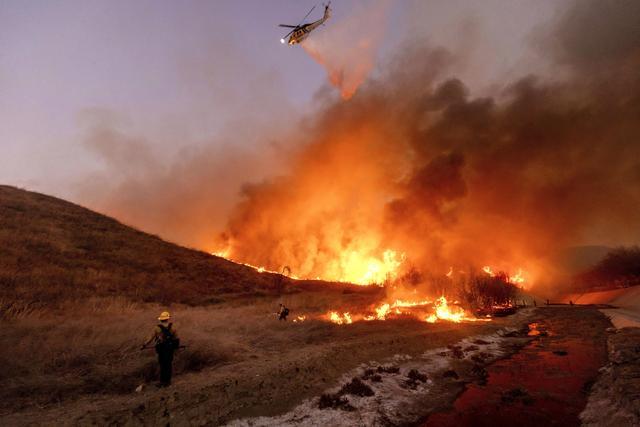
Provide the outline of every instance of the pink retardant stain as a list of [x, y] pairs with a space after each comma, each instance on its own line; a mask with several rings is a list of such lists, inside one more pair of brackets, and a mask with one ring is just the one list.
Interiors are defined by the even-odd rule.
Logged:
[[[487, 368], [488, 376], [486, 386], [471, 384], [455, 401], [453, 410], [432, 414], [423, 425], [431, 427], [454, 426], [515, 426], [519, 427], [556, 425], [561, 426], [580, 426], [579, 414], [586, 406], [588, 385], [597, 377], [598, 370], [606, 361], [606, 351], [603, 345], [578, 338], [556, 339], [551, 340], [545, 336], [531, 342], [514, 356], [497, 362]], [[539, 336], [536, 331], [531, 336]], [[553, 354], [557, 350], [562, 354]]]

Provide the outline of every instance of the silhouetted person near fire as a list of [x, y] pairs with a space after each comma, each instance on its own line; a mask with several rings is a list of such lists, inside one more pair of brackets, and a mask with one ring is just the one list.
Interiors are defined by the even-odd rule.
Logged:
[[280, 303], [280, 307], [278, 313], [278, 319], [286, 321], [289, 314], [289, 310], [288, 308], [283, 305], [285, 304]]
[[161, 312], [158, 318], [159, 322], [152, 336], [142, 347], [144, 350], [150, 342], [155, 342], [155, 349], [157, 354], [160, 367], [160, 386], [165, 387], [171, 385], [172, 369], [172, 365], [174, 353], [180, 346], [180, 342], [176, 331], [169, 321], [171, 317], [169, 312]]

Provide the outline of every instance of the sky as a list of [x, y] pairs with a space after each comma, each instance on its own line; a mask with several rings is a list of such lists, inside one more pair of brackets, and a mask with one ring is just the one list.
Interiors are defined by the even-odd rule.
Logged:
[[[183, 236], [202, 233], [208, 236], [223, 228], [247, 183], [259, 182], [282, 173], [284, 164], [273, 147], [298, 137], [299, 124], [315, 116], [328, 97], [340, 95], [331, 85], [326, 66], [300, 46], [285, 46], [278, 41], [287, 32], [277, 24], [296, 24], [315, 5], [307, 21], [322, 17], [322, 5], [314, 0], [235, 1], [93, 0], [20, 1], [0, 0], [0, 182], [60, 197], [113, 216], [127, 223], [181, 243], [198, 245], [199, 239], [184, 240]], [[522, 76], [535, 75], [547, 81], [562, 80], [564, 71], [550, 56], [549, 48], [555, 43], [547, 36], [574, 2], [567, 0], [371, 0], [333, 0], [331, 19], [308, 40], [339, 28], [322, 42], [331, 50], [350, 52], [351, 46], [367, 41], [373, 69], [364, 71], [364, 82], [375, 79], [400, 57], [409, 57], [408, 65], [421, 59], [407, 56], [406, 48], [415, 42], [435, 48], [444, 48], [456, 55], [446, 77], [462, 79], [472, 97], [497, 96]], [[181, 213], [182, 205], [202, 205], [198, 212]], [[174, 227], [175, 222], [192, 226]]]
[[[87, 116], [93, 111], [107, 111], [135, 134], [150, 141], [156, 156], [168, 160], [180, 150], [219, 133], [248, 111], [259, 117], [261, 108], [276, 109], [286, 119], [312, 108], [315, 94], [327, 84], [324, 70], [299, 48], [279, 44], [283, 32], [278, 23], [296, 23], [316, 3], [312, 1], [95, 1], [36, 1], [0, 0], [0, 182], [83, 202], [77, 188], [87, 177], [105, 166], [82, 142]], [[497, 76], [525, 68], [531, 52], [530, 33], [560, 12], [562, 1], [479, 1], [391, 1], [383, 42], [376, 55], [381, 62], [395, 54], [402, 40], [425, 36], [433, 45], [466, 46], [469, 62], [459, 69], [467, 84], [480, 91], [500, 82]], [[365, 1], [333, 1], [334, 22], [367, 9], [372, 4]], [[250, 100], [254, 97], [256, 101], [270, 98], [264, 107]], [[309, 19], [321, 17], [319, 5]]]

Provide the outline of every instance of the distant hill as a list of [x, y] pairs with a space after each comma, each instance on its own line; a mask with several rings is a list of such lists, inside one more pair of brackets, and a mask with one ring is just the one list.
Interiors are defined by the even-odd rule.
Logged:
[[[73, 298], [96, 296], [123, 296], [138, 301], [198, 305], [218, 302], [224, 299], [275, 293], [281, 276], [268, 273], [259, 273], [253, 269], [200, 251], [184, 248], [124, 225], [113, 219], [77, 205], [52, 197], [7, 186], [0, 185], [0, 307], [19, 301], [24, 304], [49, 305]], [[296, 282], [296, 287], [304, 286], [305, 282]]]
[[581, 273], [593, 267], [603, 259], [612, 249], [611, 247], [594, 245], [588, 246], [578, 246], [566, 248], [559, 256], [561, 264], [569, 274], [576, 274]]

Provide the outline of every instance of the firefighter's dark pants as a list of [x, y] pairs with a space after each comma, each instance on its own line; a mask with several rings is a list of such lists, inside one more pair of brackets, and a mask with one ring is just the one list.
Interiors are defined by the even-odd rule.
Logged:
[[172, 348], [167, 348], [163, 346], [157, 346], [156, 349], [158, 355], [158, 359], [160, 367], [160, 384], [166, 386], [171, 385], [172, 370], [172, 366], [174, 351]]

